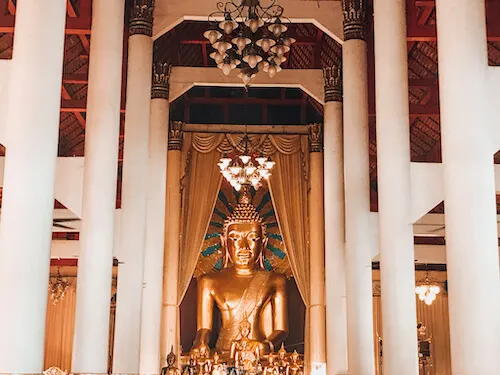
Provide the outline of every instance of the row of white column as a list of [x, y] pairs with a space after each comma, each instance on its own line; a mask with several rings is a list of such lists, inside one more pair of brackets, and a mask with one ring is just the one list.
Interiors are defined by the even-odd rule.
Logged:
[[[18, 2], [16, 10], [16, 30], [9, 96], [8, 136], [0, 230], [0, 296], [9, 306], [0, 310], [0, 373], [41, 373], [43, 369], [45, 339], [45, 321], [50, 254], [63, 61], [66, 0], [55, 0], [48, 3], [37, 0], [23, 0]], [[131, 21], [129, 43], [125, 159], [123, 176], [121, 244], [119, 254], [121, 259], [116, 326], [114, 372], [156, 374], [160, 367], [160, 341], [159, 332], [162, 303], [163, 257], [168, 115], [168, 76], [163, 75], [159, 81], [164, 93], [151, 100], [152, 32], [152, 1], [145, 9], [141, 1], [136, 3], [143, 12], [135, 23]], [[72, 373], [108, 373], [109, 326], [115, 217], [122, 75], [124, 0], [94, 0], [87, 107], [83, 199], [72, 368]], [[30, 228], [30, 236], [19, 234], [19, 228]]]
[[[487, 55], [484, 1], [456, 0], [452, 2], [437, 0], [437, 23], [439, 47], [442, 147], [444, 170], [452, 374], [500, 374], [500, 285], [493, 160], [491, 153], [487, 74]], [[341, 118], [342, 105], [337, 97], [327, 97], [333, 81], [331, 70], [326, 70], [325, 127], [325, 196], [327, 304], [327, 332], [328, 374], [371, 375], [375, 373], [374, 365], [371, 263], [373, 251], [366, 241], [369, 226], [367, 216], [370, 210], [369, 191], [367, 69], [363, 0], [346, 0], [343, 4], [345, 41], [343, 45], [343, 127]], [[374, 6], [379, 222], [384, 354], [384, 375], [418, 374], [414, 258], [411, 204], [407, 46], [406, 37], [405, 0], [374, 0]], [[343, 193], [345, 193], [345, 254], [343, 238]], [[345, 287], [341, 267], [334, 265], [345, 262]]]
[[[457, 0], [450, 5], [438, 0], [438, 20], [443, 153], [445, 184], [452, 366], [454, 374], [482, 373], [486, 375], [498, 373], [500, 293], [493, 170], [487, 130], [486, 86], [487, 74], [484, 11], [484, 1]], [[14, 62], [9, 97], [8, 155], [6, 159], [0, 242], [0, 295], [10, 308], [0, 310], [0, 373], [40, 373], [43, 365], [44, 333], [53, 200], [66, 1], [58, 0], [42, 6], [38, 0], [22, 0], [17, 7]], [[365, 40], [354, 32], [343, 44], [344, 110], [342, 127], [342, 103], [334, 97], [325, 103], [325, 194], [327, 306], [328, 374], [373, 374], [373, 327], [371, 303], [371, 248], [365, 240], [369, 207], [368, 113]], [[164, 212], [153, 208], [164, 207], [168, 100], [153, 98], [150, 135], [143, 127], [148, 123], [151, 55], [151, 37], [140, 32], [129, 39], [129, 56], [126, 133], [131, 135], [124, 146], [130, 151], [124, 176], [123, 201], [122, 253], [124, 261], [120, 273], [114, 373], [157, 373], [159, 366], [158, 330], [160, 319]], [[74, 346], [73, 373], [107, 373], [109, 318], [120, 104], [124, 0], [97, 1], [93, 1], [92, 44], [90, 60], [81, 241]], [[414, 283], [410, 177], [405, 6], [401, 0], [375, 0], [375, 38], [380, 237], [383, 314], [384, 326], [384, 374], [417, 374]], [[30, 236], [19, 236], [17, 228], [30, 226]], [[478, 114], [484, 117], [471, 136], [470, 123], [476, 123]], [[156, 189], [145, 188], [144, 181], [153, 181]], [[454, 23], [472, 26], [456, 31]], [[36, 37], [51, 39], [49, 47]], [[143, 265], [147, 269], [143, 293]], [[146, 230], [145, 221], [157, 223]]]

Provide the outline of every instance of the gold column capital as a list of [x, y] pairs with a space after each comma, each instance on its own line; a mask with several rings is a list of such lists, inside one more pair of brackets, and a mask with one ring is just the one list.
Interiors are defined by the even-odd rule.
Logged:
[[129, 24], [129, 36], [134, 35], [145, 35], [151, 37], [153, 28], [153, 13], [155, 0], [133, 0], [130, 17]]
[[172, 121], [169, 126], [168, 141], [168, 151], [176, 150], [179, 151], [182, 149], [183, 137], [183, 130], [182, 132], [183, 123], [180, 121]]
[[323, 68], [324, 86], [325, 97], [324, 98], [325, 102], [336, 101], [342, 102], [342, 75], [341, 68], [340, 64], [331, 67]]
[[366, 0], [342, 0], [342, 8], [344, 19], [344, 41], [355, 39], [366, 40], [366, 25], [367, 21], [366, 6]]
[[153, 99], [157, 98], [169, 100], [170, 77], [171, 71], [171, 65], [167, 63], [153, 63], [152, 81], [152, 85], [151, 98]]
[[308, 125], [309, 133], [309, 151], [310, 153], [317, 152], [323, 152], [323, 125], [319, 123], [314, 123], [316, 124], [312, 124]]

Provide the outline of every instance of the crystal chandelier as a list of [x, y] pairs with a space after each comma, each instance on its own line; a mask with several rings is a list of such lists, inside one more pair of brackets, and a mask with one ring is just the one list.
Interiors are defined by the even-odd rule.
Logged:
[[434, 284], [430, 282], [427, 273], [424, 283], [416, 286], [415, 291], [420, 301], [424, 301], [426, 305], [430, 306], [435, 301], [438, 294], [440, 293], [441, 289], [439, 286]]
[[276, 163], [268, 157], [261, 155], [257, 157], [253, 157], [249, 151], [248, 147], [249, 139], [247, 135], [245, 135], [241, 142], [244, 142], [245, 152], [241, 155], [237, 156], [233, 159], [228, 157], [225, 154], [219, 161], [218, 165], [223, 176], [231, 185], [236, 191], [239, 191], [243, 185], [252, 185], [256, 191], [261, 185], [261, 179], [268, 179], [271, 175], [271, 170]]
[[64, 299], [67, 290], [70, 285], [69, 279], [61, 276], [59, 268], [58, 267], [56, 277], [51, 277], [49, 283], [49, 289], [50, 297], [52, 301], [53, 305], [55, 305]]
[[263, 70], [272, 78], [282, 70], [281, 66], [287, 59], [284, 55], [289, 51], [291, 46], [296, 40], [284, 34], [289, 29], [283, 22], [284, 18], [290, 24], [290, 20], [283, 17], [284, 8], [276, 4], [277, 0], [264, 0], [267, 4], [261, 4], [261, 0], [230, 0], [225, 3], [217, 2], [217, 10], [208, 16], [210, 27], [204, 34], [216, 51], [209, 55], [226, 76], [234, 69], [239, 66], [240, 71], [239, 75], [246, 87], [259, 71]]

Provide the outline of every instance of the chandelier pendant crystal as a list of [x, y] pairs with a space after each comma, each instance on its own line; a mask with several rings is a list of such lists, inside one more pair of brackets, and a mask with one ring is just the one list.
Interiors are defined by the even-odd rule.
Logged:
[[231, 0], [217, 3], [217, 10], [208, 16], [210, 27], [203, 35], [217, 52], [210, 53], [210, 57], [215, 60], [218, 67], [226, 76], [239, 66], [239, 76], [247, 87], [259, 71], [264, 71], [272, 78], [283, 69], [281, 65], [287, 60], [284, 55], [289, 52], [291, 45], [297, 41], [286, 35], [288, 27], [283, 21], [291, 22], [283, 16], [284, 8], [277, 4], [277, 0]]
[[246, 134], [241, 142], [244, 142], [245, 150], [243, 154], [230, 158], [225, 155], [220, 159], [218, 165], [223, 176], [231, 185], [236, 191], [240, 191], [243, 184], [244, 185], [252, 185], [256, 191], [262, 186], [261, 179], [268, 179], [271, 175], [271, 171], [275, 164], [275, 162], [268, 157], [261, 155], [257, 157], [253, 157], [248, 148], [249, 140], [248, 136]]
[[65, 277], [61, 277], [60, 270], [58, 267], [57, 271], [57, 275], [55, 277], [51, 277], [49, 283], [49, 289], [50, 297], [52, 301], [53, 305], [55, 305], [64, 299], [67, 291], [70, 285], [69, 279]]
[[425, 302], [426, 305], [430, 306], [436, 299], [438, 294], [440, 293], [441, 289], [438, 285], [434, 284], [429, 281], [428, 275], [426, 275], [425, 281], [421, 284], [416, 286], [415, 291], [418, 296], [419, 300]]

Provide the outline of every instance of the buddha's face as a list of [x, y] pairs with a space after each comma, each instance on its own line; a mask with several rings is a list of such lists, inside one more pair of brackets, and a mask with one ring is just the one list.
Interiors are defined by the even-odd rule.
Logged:
[[257, 261], [263, 249], [265, 242], [263, 238], [262, 228], [261, 224], [257, 222], [251, 223], [236, 223], [228, 225], [226, 234], [223, 238], [223, 243], [226, 247], [230, 260], [236, 268], [245, 268], [247, 269], [254, 268]]
[[175, 359], [176, 359], [174, 355], [168, 355], [167, 358], [167, 363], [170, 367], [171, 366], [175, 363]]

